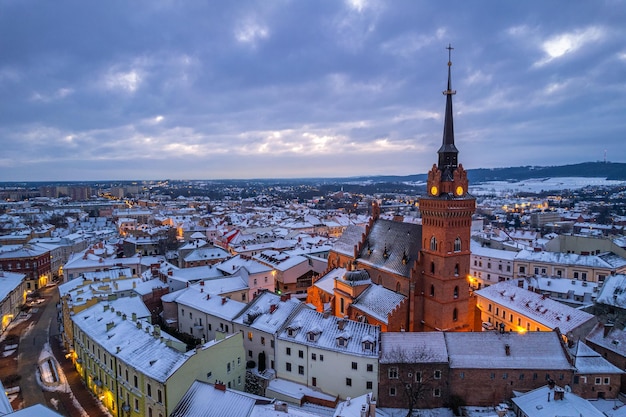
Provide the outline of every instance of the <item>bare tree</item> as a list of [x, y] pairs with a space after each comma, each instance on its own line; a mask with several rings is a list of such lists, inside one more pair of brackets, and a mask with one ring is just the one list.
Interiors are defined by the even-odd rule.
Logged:
[[406, 407], [408, 408], [407, 417], [411, 416], [413, 412], [425, 398], [426, 394], [440, 388], [437, 380], [442, 380], [442, 366], [437, 354], [427, 347], [423, 345], [415, 345], [410, 347], [402, 346], [394, 346], [382, 354], [381, 358], [381, 362], [386, 370], [390, 381], [398, 381], [393, 385], [397, 390], [402, 392], [403, 397], [406, 401]]

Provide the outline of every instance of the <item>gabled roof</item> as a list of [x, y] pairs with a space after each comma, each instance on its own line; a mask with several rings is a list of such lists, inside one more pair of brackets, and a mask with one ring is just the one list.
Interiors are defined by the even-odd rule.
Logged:
[[387, 289], [381, 285], [371, 284], [364, 292], [359, 295], [355, 301], [351, 304], [352, 308], [361, 311], [369, 316], [373, 317], [383, 323], [388, 324], [388, 316], [399, 306], [406, 300], [406, 296]]
[[574, 361], [574, 365], [576, 368], [578, 374], [623, 374], [624, 372], [606, 360], [597, 352], [588, 347], [584, 342], [579, 340], [571, 350]]
[[240, 313], [233, 321], [236, 323], [242, 324], [254, 329], [268, 333], [275, 334], [298, 308], [301, 308], [305, 305], [297, 299], [288, 299], [282, 302], [280, 296], [269, 292], [263, 292], [258, 296], [244, 309]]
[[221, 390], [216, 388], [214, 385], [195, 380], [176, 406], [169, 417], [237, 417], [248, 416], [258, 401], [262, 401], [269, 402], [269, 400], [239, 391], [228, 389]]
[[448, 352], [444, 332], [383, 332], [381, 335], [381, 344], [380, 363], [448, 363]]

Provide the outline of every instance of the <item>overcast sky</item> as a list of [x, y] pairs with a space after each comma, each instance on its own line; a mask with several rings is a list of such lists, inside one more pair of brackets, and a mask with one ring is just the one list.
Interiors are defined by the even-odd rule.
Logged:
[[418, 174], [427, 172], [435, 161], [442, 138], [448, 54], [445, 46], [452, 44], [455, 137], [461, 163], [467, 168], [565, 164], [601, 160], [626, 163], [626, 0], [568, 1], [438, 1], [316, 0], [202, 1], [122, 0], [93, 1], [1, 0], [0, 5], [0, 181], [56, 180], [275, 178]]

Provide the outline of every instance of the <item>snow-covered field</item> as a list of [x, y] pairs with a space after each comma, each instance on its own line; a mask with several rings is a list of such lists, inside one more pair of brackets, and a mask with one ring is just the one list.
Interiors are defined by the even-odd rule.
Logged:
[[578, 190], [587, 187], [611, 187], [615, 186], [626, 185], [626, 181], [608, 180], [604, 178], [563, 177], [551, 178], [530, 179], [517, 182], [497, 181], [492, 181], [478, 184], [470, 185], [470, 193], [474, 195], [491, 195], [504, 196], [521, 192], [538, 193], [544, 191]]

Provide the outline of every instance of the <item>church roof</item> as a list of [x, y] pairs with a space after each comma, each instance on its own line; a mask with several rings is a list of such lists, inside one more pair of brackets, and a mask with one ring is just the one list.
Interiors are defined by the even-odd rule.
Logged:
[[402, 276], [409, 277], [411, 269], [417, 259], [418, 254], [421, 248], [421, 241], [422, 229], [421, 225], [380, 219], [374, 222], [358, 257], [358, 263], [362, 265], [366, 265], [374, 268], [388, 271]]
[[380, 285], [373, 284], [367, 289], [352, 303], [352, 307], [378, 320], [383, 323], [388, 324], [388, 315], [392, 313], [406, 298], [405, 296], [387, 289]]

